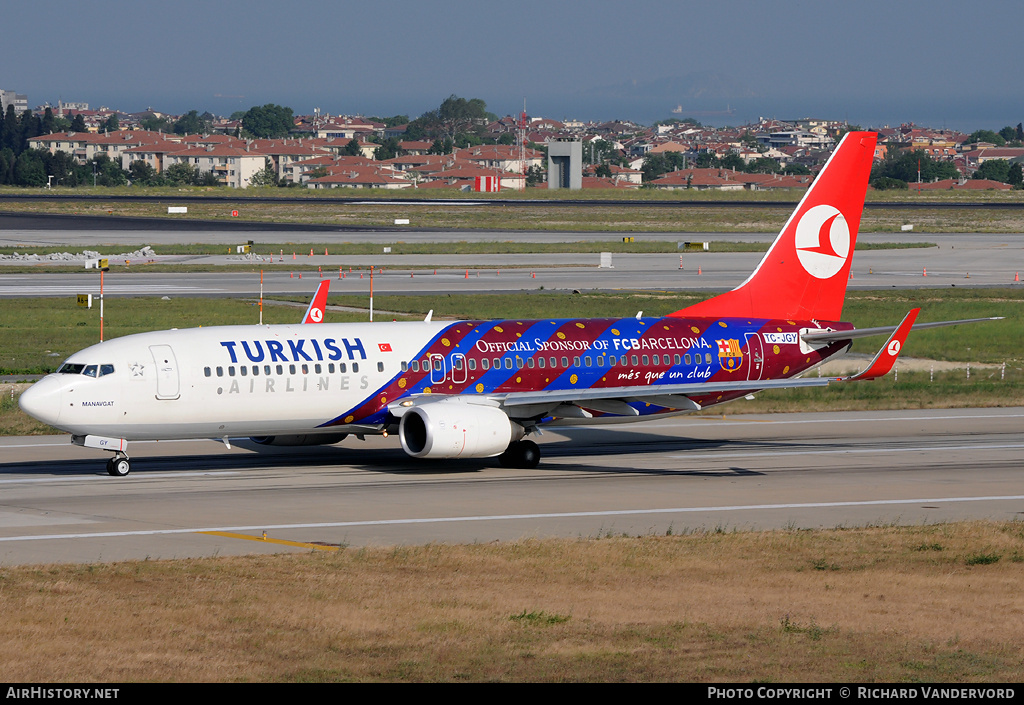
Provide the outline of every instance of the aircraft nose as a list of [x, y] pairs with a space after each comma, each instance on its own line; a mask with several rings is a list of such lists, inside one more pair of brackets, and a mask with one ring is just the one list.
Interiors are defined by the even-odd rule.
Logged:
[[40, 380], [22, 393], [19, 399], [19, 405], [22, 410], [34, 418], [46, 424], [53, 425], [57, 423], [61, 409], [61, 383], [52, 374]]

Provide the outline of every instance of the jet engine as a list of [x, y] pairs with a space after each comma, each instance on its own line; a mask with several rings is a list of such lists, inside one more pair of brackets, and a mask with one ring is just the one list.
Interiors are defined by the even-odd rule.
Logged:
[[258, 436], [250, 437], [251, 441], [260, 445], [285, 446], [301, 446], [324, 445], [337, 443], [345, 439], [348, 434], [342, 433], [336, 433], [334, 434], [312, 434], [290, 435], [266, 436]]
[[398, 434], [403, 448], [411, 457], [424, 458], [491, 457], [503, 453], [511, 442], [523, 438], [524, 430], [519, 424], [513, 423], [504, 412], [493, 406], [442, 400], [411, 407], [402, 415]]

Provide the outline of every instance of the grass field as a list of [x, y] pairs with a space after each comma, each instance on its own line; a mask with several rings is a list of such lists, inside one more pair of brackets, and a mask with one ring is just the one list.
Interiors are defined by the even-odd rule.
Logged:
[[607, 536], [503, 543], [321, 550], [285, 555], [65, 566], [7, 567], [0, 569], [0, 659], [9, 682], [468, 682], [701, 682], [1014, 683], [1024, 678], [1023, 523], [974, 523], [813, 531], [732, 532], [679, 526], [669, 536]]
[[[408, 218], [412, 228], [653, 232], [765, 232], [779, 230], [804, 192], [783, 193], [753, 192], [731, 195], [675, 192], [663, 193], [648, 190], [622, 195], [623, 199], [653, 204], [624, 207], [599, 203], [607, 194], [574, 193], [572, 197], [596, 202], [583, 207], [545, 202], [554, 196], [542, 194], [529, 205], [444, 205], [425, 198], [421, 204], [395, 204], [375, 193], [373, 203], [330, 203], [309, 195], [303, 203], [252, 202], [234, 193], [210, 192], [206, 195], [236, 197], [228, 202], [189, 202], [187, 215], [168, 216], [166, 210], [176, 195], [196, 195], [196, 191], [168, 192], [166, 202], [72, 201], [4, 201], [0, 207], [6, 212], [104, 216], [110, 215], [166, 219], [267, 222], [343, 226], [393, 227], [395, 218]], [[966, 197], [959, 194], [871, 194], [860, 225], [860, 232], [899, 232], [902, 225], [913, 224], [917, 232], [1024, 232], [1024, 209], [981, 208], [919, 208], [923, 205], [967, 202], [998, 205], [1024, 203], [1022, 190]], [[726, 201], [752, 204], [751, 208], [686, 205], [688, 201]], [[907, 208], [869, 208], [874, 200], [909, 204]], [[436, 193], [435, 197], [469, 198], [480, 194], [460, 195]], [[780, 206], [753, 207], [759, 201], [784, 202]], [[501, 198], [531, 198], [535, 193], [524, 196], [502, 193]], [[291, 188], [283, 196], [308, 196]], [[274, 195], [273, 190], [262, 189], [258, 195]], [[408, 198], [408, 193], [394, 194], [394, 198]], [[685, 206], [679, 208], [665, 207], [665, 203]]]

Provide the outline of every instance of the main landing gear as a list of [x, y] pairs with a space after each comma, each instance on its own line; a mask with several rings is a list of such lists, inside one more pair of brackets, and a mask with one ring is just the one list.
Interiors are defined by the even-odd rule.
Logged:
[[504, 452], [497, 457], [502, 467], [531, 469], [536, 467], [539, 463], [541, 454], [538, 445], [532, 441], [526, 440], [512, 442]]
[[117, 453], [107, 461], [106, 468], [109, 475], [117, 477], [122, 477], [126, 476], [130, 473], [131, 467], [128, 456], [123, 453]]

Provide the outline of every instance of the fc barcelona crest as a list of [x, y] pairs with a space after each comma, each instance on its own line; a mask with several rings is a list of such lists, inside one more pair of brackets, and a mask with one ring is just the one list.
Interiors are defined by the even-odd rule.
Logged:
[[722, 368], [728, 371], [733, 371], [740, 368], [743, 360], [743, 356], [739, 341], [736, 339], [716, 340], [719, 351], [719, 358]]

